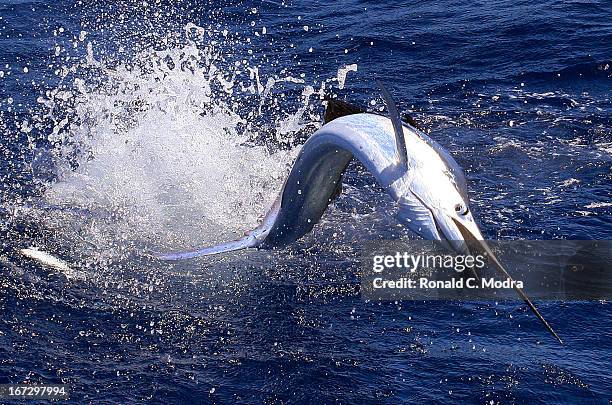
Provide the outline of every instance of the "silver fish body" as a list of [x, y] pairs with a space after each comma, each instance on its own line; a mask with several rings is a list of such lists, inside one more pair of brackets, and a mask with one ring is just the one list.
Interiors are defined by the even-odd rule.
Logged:
[[[465, 177], [460, 167], [447, 151], [421, 131], [410, 126], [401, 124], [397, 109], [383, 87], [383, 91], [390, 111], [390, 118], [368, 113], [360, 113], [339, 117], [324, 125], [309, 138], [302, 148], [274, 204], [259, 226], [238, 240], [193, 251], [154, 255], [163, 260], [178, 260], [254, 247], [269, 248], [283, 246], [293, 242], [309, 232], [322, 216], [336, 193], [344, 171], [354, 157], [372, 174], [380, 185], [398, 205], [398, 219], [408, 228], [427, 240], [438, 240], [457, 252], [464, 254], [476, 250], [489, 256], [491, 262], [503, 277], [512, 280], [509, 274], [497, 259], [485, 241], [470, 212]], [[515, 287], [516, 291], [552, 335], [561, 343], [560, 338], [521, 289]]]

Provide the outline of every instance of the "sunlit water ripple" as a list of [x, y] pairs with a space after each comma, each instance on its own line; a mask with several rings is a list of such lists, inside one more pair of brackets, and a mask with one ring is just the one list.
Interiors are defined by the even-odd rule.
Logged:
[[[316, 403], [343, 402], [607, 403], [611, 398], [612, 310], [607, 302], [541, 302], [538, 307], [567, 343], [560, 348], [522, 303], [419, 302], [371, 303], [359, 298], [359, 255], [367, 241], [412, 237], [395, 222], [393, 206], [362, 167], [351, 164], [342, 196], [333, 203], [310, 235], [278, 252], [250, 251], [169, 265], [149, 259], [142, 251], [199, 246], [232, 238], [253, 227], [270, 205], [300, 145], [321, 123], [323, 97], [339, 96], [378, 111], [384, 106], [374, 80], [381, 79], [393, 90], [401, 111], [409, 111], [466, 169], [473, 209], [486, 237], [505, 239], [610, 239], [612, 218], [611, 15], [606, 1], [403, 2], [393, 5], [372, 1], [230, 1], [212, 5], [206, 2], [22, 1], [0, 0], [0, 177], [2, 248], [0, 256], [0, 382], [70, 383], [73, 402], [153, 400], [157, 402], [280, 402]], [[69, 265], [70, 272], [42, 267], [18, 254], [30, 245], [55, 254]]]

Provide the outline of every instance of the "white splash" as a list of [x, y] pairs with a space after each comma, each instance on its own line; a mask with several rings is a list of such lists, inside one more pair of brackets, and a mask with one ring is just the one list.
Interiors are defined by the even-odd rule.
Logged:
[[[303, 80], [288, 75], [260, 78], [260, 67], [225, 61], [218, 47], [188, 41], [184, 46], [162, 51], [148, 51], [136, 56], [141, 65], [116, 64], [107, 70], [91, 43], [87, 43], [86, 68], [94, 68], [107, 76], [104, 86], [89, 87], [82, 79], [76, 79], [71, 93], [50, 92], [38, 101], [51, 112], [61, 103], [72, 102], [72, 118], [53, 119], [55, 126], [48, 139], [56, 145], [54, 160], [59, 163], [55, 171], [61, 173], [60, 181], [47, 186], [45, 202], [53, 206], [79, 208], [74, 211], [66, 210], [53, 216], [40, 215], [56, 228], [61, 228], [64, 236], [82, 244], [81, 249], [108, 260], [117, 255], [128, 255], [136, 240], [148, 246], [165, 250], [210, 244], [233, 238], [256, 226], [271, 205], [299, 149], [274, 151], [264, 144], [251, 142], [260, 135], [247, 129], [266, 103], [266, 111], [274, 111], [275, 116], [268, 117], [276, 131], [264, 136], [282, 143], [292, 133], [313, 122], [311, 96], [318, 93]], [[288, 112], [281, 109], [278, 93], [272, 90], [277, 86], [301, 86], [303, 102], [296, 112]], [[185, 29], [186, 38], [206, 38], [204, 28], [189, 24]], [[240, 102], [246, 97], [256, 98], [249, 111], [238, 114]], [[350, 65], [338, 71], [339, 83], [343, 88], [348, 71], [356, 71], [356, 65]], [[79, 156], [78, 168], [71, 169], [67, 157]]]
[[357, 64], [350, 64], [352, 65], [347, 65], [338, 69], [337, 78], [338, 84], [338, 88], [340, 89], [344, 89], [345, 84], [347, 75], [350, 71], [357, 72]]
[[[179, 239], [186, 243], [201, 243], [202, 239], [216, 240], [227, 237], [227, 233], [240, 233], [253, 227], [273, 202], [295, 151], [270, 153], [265, 146], [248, 145], [249, 133], [238, 133], [237, 126], [247, 122], [231, 110], [231, 105], [221, 101], [212, 88], [218, 84], [227, 93], [233, 87], [212, 64], [205, 70], [171, 68], [159, 61], [172, 59], [176, 66], [190, 62], [186, 54], [196, 55], [194, 63], [202, 62], [196, 49], [182, 49], [179, 51], [154, 54], [151, 72], [129, 70], [120, 66], [112, 72], [112, 87], [119, 90], [112, 92], [96, 91], [80, 94], [76, 109], [79, 125], [64, 123], [68, 130], [59, 129], [52, 135], [57, 142], [65, 146], [63, 151], [66, 156], [75, 145], [87, 151], [76, 170], [64, 170], [65, 176], [47, 190], [46, 197], [51, 204], [84, 207], [98, 206], [112, 207], [128, 217], [135, 232], [145, 235], [163, 235]], [[185, 240], [186, 235], [193, 235], [193, 241]]]
[[281, 142], [286, 140], [283, 136], [290, 133], [296, 132], [304, 128], [307, 125], [299, 122], [309, 106], [310, 98], [315, 92], [311, 86], [306, 86], [303, 91], [302, 95], [303, 99], [303, 103], [301, 107], [293, 114], [291, 114], [283, 120], [279, 122], [279, 125], [277, 129], [277, 140]]

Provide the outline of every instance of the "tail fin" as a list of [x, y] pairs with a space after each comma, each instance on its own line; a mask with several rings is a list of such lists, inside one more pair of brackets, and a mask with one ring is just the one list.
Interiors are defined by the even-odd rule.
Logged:
[[198, 257], [239, 250], [254, 247], [256, 247], [259, 243], [255, 237], [251, 235], [247, 235], [239, 239], [221, 244], [203, 248], [197, 250], [191, 251], [164, 253], [152, 253], [153, 256], [160, 260], [175, 261], [189, 259]]

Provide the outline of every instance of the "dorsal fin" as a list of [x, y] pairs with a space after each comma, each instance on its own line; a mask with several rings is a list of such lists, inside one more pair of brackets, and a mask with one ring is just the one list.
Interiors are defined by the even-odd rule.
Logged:
[[396, 151], [399, 162], [407, 169], [407, 151], [403, 131], [403, 127], [397, 107], [391, 95], [382, 82], [378, 81], [377, 83], [380, 87], [383, 98], [385, 101], [389, 113], [389, 117], [393, 125], [396, 141]]
[[324, 123], [328, 123], [339, 117], [366, 112], [366, 110], [360, 107], [338, 99], [327, 99], [327, 104], [324, 117]]
[[405, 123], [423, 132], [425, 132], [424, 131], [415, 119], [408, 112], [404, 112], [401, 116], [401, 120]]
[[[367, 112], [366, 109], [351, 103], [338, 99], [327, 98], [325, 100], [327, 103], [324, 116], [324, 124], [328, 123], [339, 117], [355, 114]], [[422, 131], [424, 130], [418, 123], [413, 116], [412, 116], [407, 112], [403, 112], [400, 117], [402, 122]]]

